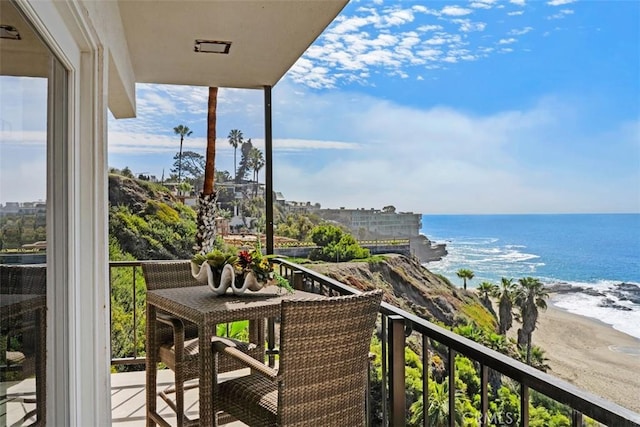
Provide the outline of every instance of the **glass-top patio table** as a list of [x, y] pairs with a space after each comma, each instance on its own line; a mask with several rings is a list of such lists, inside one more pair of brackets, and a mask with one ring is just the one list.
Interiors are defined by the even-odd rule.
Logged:
[[313, 299], [324, 298], [320, 295], [299, 291], [291, 293], [274, 286], [268, 287], [256, 292], [246, 292], [240, 296], [229, 294], [217, 296], [206, 286], [195, 286], [147, 291], [147, 363], [146, 376], [147, 398], [147, 425], [152, 426], [158, 423], [162, 425], [166, 423], [156, 411], [156, 373], [157, 363], [156, 352], [151, 350], [156, 347], [156, 316], [157, 310], [169, 313], [179, 318], [196, 324], [198, 328], [199, 346], [199, 426], [214, 426], [218, 423], [214, 411], [213, 380], [213, 355], [210, 350], [211, 338], [216, 334], [216, 325], [241, 320], [255, 320], [278, 317], [280, 313], [280, 302], [285, 299]]

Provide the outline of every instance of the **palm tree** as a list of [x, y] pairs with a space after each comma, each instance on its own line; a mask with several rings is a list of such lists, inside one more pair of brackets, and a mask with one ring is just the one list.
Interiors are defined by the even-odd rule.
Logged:
[[203, 191], [198, 200], [198, 209], [197, 224], [196, 243], [195, 248], [197, 252], [205, 253], [209, 252], [213, 249], [215, 241], [215, 213], [217, 196], [214, 190], [215, 178], [216, 132], [217, 110], [217, 99], [218, 87], [209, 87], [208, 102], [207, 129], [207, 135], [206, 158]]
[[258, 185], [258, 173], [261, 168], [265, 166], [265, 161], [262, 153], [259, 149], [254, 147], [249, 153], [248, 166], [253, 171], [254, 180], [256, 184], [254, 188], [254, 195], [258, 196], [257, 195]]
[[515, 291], [515, 286], [512, 279], [509, 279], [502, 277], [500, 287], [496, 287], [493, 296], [499, 299], [499, 333], [504, 335], [512, 327], [513, 321], [513, 302]]
[[[428, 392], [429, 400], [427, 410], [428, 425], [438, 427], [449, 425], [448, 417], [449, 415], [449, 382], [446, 376], [445, 380], [441, 383], [434, 381], [429, 381], [428, 388]], [[463, 402], [466, 396], [459, 390], [455, 390], [454, 415], [454, 425], [462, 425], [463, 421]], [[415, 412], [419, 412], [421, 408], [417, 407]], [[424, 408], [422, 408], [422, 416], [424, 416]], [[417, 421], [423, 421], [417, 417]]]
[[179, 125], [174, 128], [174, 133], [180, 135], [180, 144], [178, 170], [178, 182], [181, 182], [181, 166], [183, 145], [183, 141], [185, 136], [189, 136], [193, 133], [187, 126]]
[[191, 183], [187, 182], [181, 182], [178, 186], [179, 194], [183, 196], [186, 196], [190, 194], [193, 190], [193, 186]]
[[546, 357], [546, 353], [540, 346], [533, 345], [531, 348], [531, 366], [544, 372], [546, 372], [551, 368], [547, 362], [550, 360]]
[[492, 306], [489, 297], [494, 295], [497, 286], [489, 282], [485, 281], [480, 284], [476, 290], [481, 297], [483, 303], [487, 309], [492, 310]]
[[242, 132], [237, 129], [233, 129], [229, 132], [228, 139], [229, 143], [234, 149], [234, 180], [237, 184], [237, 168], [236, 153], [238, 146], [240, 146], [244, 143], [243, 136]]
[[485, 334], [483, 330], [475, 325], [475, 323], [472, 323], [464, 325], [455, 327], [453, 330], [455, 333], [464, 337], [472, 340], [476, 342], [484, 344]]
[[535, 329], [539, 313], [538, 308], [543, 310], [547, 308], [546, 300], [549, 296], [548, 291], [542, 283], [538, 279], [531, 277], [526, 277], [519, 279], [515, 297], [515, 304], [519, 307], [522, 319], [522, 327], [518, 331], [518, 345], [526, 348], [526, 363], [530, 365], [531, 357], [532, 334]]
[[446, 381], [441, 383], [433, 382], [429, 382], [429, 401], [427, 411], [427, 416], [429, 421], [429, 425], [438, 426], [442, 426], [446, 425], [448, 421], [449, 407], [448, 382]]
[[467, 280], [469, 280], [473, 279], [474, 275], [473, 271], [468, 269], [461, 269], [456, 272], [458, 277], [463, 279], [463, 283], [465, 291], [467, 288]]

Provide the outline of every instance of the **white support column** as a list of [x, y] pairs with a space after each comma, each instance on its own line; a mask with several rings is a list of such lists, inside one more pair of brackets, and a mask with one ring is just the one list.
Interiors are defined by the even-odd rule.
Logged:
[[72, 284], [73, 302], [71, 313], [76, 318], [71, 322], [76, 376], [74, 381], [77, 393], [76, 426], [111, 425], [110, 382], [110, 349], [108, 333], [109, 327], [108, 245], [107, 156], [107, 105], [106, 98], [107, 61], [103, 49], [99, 46], [95, 51], [81, 54], [80, 87], [79, 137], [75, 145], [74, 172], [75, 190], [71, 197], [75, 214], [72, 219], [73, 227], [76, 231], [73, 243], [76, 252], [75, 263], [76, 282]]

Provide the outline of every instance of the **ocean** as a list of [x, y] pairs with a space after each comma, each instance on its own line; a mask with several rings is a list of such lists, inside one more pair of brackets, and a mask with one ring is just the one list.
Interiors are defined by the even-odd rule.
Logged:
[[517, 279], [528, 276], [537, 278], [546, 285], [564, 285], [568, 291], [556, 295], [551, 303], [570, 312], [597, 319], [624, 333], [640, 338], [640, 214], [547, 214], [543, 215], [423, 215], [421, 232], [433, 242], [447, 244], [448, 255], [440, 261], [424, 264], [430, 271], [442, 274], [461, 287], [462, 282], [455, 272], [462, 268], [473, 270], [475, 277], [466, 284], [471, 289], [486, 280], [498, 285], [502, 277]]

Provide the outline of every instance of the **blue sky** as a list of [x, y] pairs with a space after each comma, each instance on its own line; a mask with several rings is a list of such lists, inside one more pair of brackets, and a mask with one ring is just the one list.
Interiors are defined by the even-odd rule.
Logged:
[[[274, 186], [289, 200], [319, 202], [323, 207], [380, 208], [391, 203], [402, 211], [429, 213], [509, 213], [640, 212], [640, 1], [501, 0], [449, 1], [352, 1], [273, 90]], [[137, 85], [138, 118], [125, 120], [109, 119], [109, 166], [121, 168], [128, 165], [135, 173], [168, 174], [179, 141], [172, 128], [182, 123], [194, 131], [185, 141], [185, 149], [205, 153], [207, 88], [169, 86]], [[233, 150], [226, 140], [229, 130], [238, 128], [260, 148], [264, 139], [262, 91], [221, 89], [219, 93], [217, 167], [233, 172]]]

